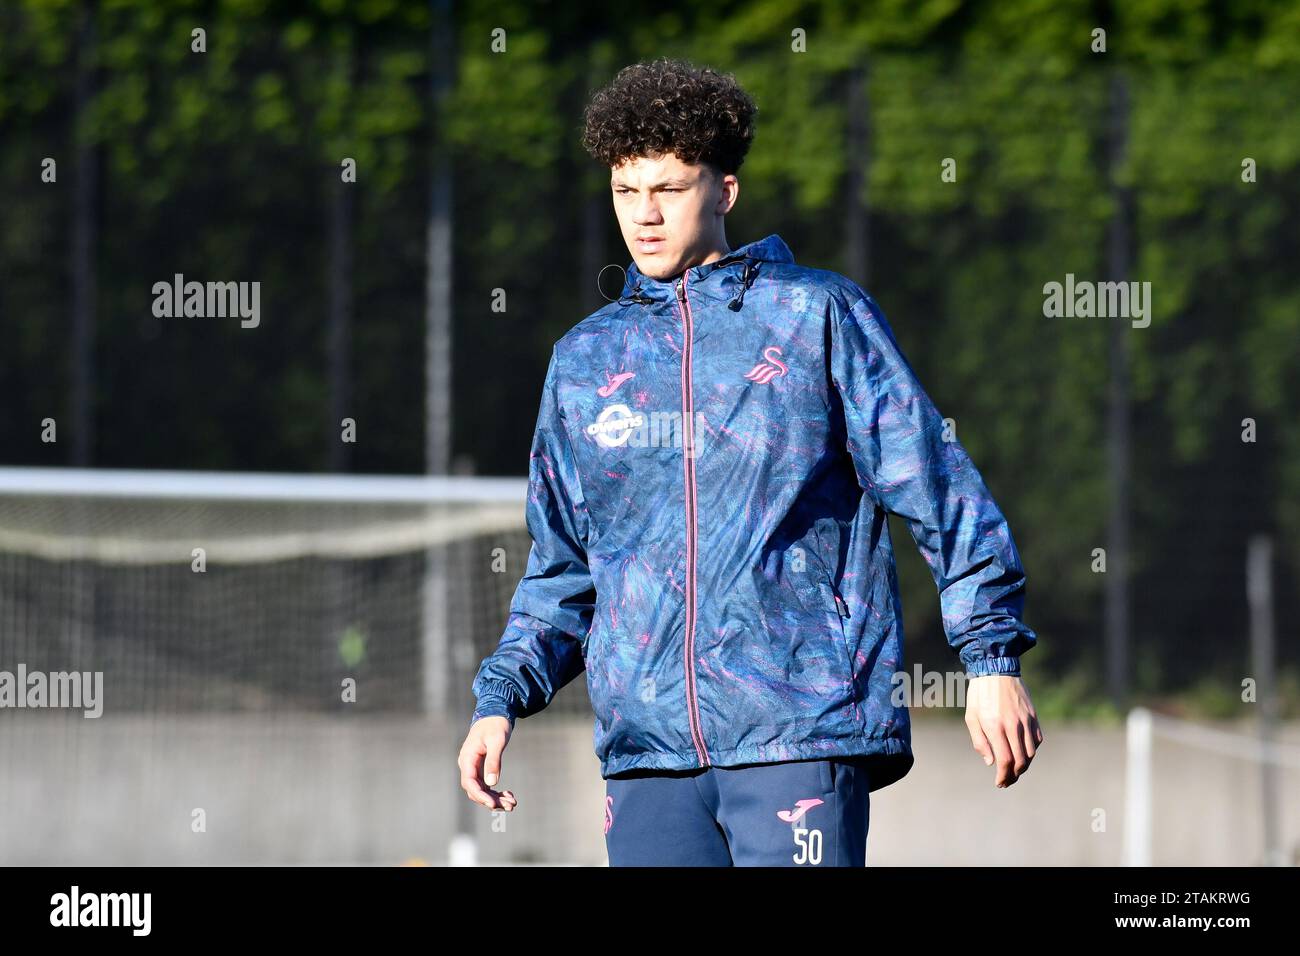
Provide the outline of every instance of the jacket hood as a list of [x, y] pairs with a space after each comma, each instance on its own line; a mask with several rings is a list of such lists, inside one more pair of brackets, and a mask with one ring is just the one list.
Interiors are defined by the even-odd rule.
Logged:
[[[691, 293], [700, 292], [720, 298], [730, 298], [728, 305], [732, 310], [742, 309], [745, 292], [753, 283], [763, 263], [794, 263], [794, 258], [787, 244], [776, 233], [733, 250], [720, 259], [684, 270]], [[677, 276], [663, 281], [641, 274], [634, 261], [628, 267], [622, 292], [618, 301], [622, 305], [639, 304], [648, 305], [660, 302], [673, 302], [676, 297], [675, 285]]]

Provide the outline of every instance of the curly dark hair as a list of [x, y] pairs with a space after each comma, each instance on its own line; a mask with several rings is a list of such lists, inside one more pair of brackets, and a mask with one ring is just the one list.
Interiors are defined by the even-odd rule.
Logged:
[[681, 60], [664, 58], [624, 67], [610, 84], [593, 95], [586, 109], [582, 146], [597, 160], [612, 168], [631, 158], [672, 152], [684, 163], [704, 162], [725, 174], [737, 173], [753, 140], [757, 105], [732, 77], [707, 68], [698, 69]]

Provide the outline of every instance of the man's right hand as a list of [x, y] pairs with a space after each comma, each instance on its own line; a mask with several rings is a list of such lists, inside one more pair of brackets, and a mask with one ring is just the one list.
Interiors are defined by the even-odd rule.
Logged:
[[513, 810], [518, 803], [511, 792], [491, 789], [500, 779], [501, 756], [512, 734], [512, 722], [506, 717], [490, 716], [481, 718], [473, 723], [459, 754], [458, 763], [461, 773], [461, 785], [470, 799], [490, 809]]

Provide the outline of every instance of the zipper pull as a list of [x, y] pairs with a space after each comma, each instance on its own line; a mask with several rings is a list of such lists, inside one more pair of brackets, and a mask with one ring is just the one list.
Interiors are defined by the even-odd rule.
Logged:
[[847, 604], [838, 593], [834, 595], [838, 611], [842, 617], [846, 618], [850, 617]]

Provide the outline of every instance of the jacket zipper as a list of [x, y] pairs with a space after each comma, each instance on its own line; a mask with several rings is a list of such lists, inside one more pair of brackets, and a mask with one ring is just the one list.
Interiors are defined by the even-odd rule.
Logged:
[[691, 362], [692, 344], [692, 320], [686, 289], [686, 274], [677, 280], [677, 295], [683, 321], [684, 341], [682, 364], [682, 402], [685, 485], [685, 510], [687, 535], [685, 669], [687, 690], [688, 718], [697, 752], [704, 767], [710, 765], [700, 723], [693, 658], [696, 615], [696, 572], [697, 504], [694, 459], [692, 378]]

